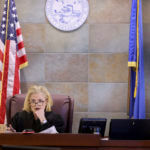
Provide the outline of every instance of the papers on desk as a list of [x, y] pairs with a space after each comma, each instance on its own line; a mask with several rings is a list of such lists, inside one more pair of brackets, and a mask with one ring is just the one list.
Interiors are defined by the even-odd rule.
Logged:
[[53, 126], [40, 132], [38, 133], [44, 133], [57, 134], [58, 133], [55, 127], [56, 126]]
[[105, 138], [101, 138], [101, 140], [109, 140], [109, 138], [107, 137], [103, 137]]

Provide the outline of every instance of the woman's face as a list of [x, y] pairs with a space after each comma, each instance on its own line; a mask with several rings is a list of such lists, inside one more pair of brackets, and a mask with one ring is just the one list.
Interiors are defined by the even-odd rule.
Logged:
[[46, 110], [45, 109], [47, 102], [47, 101], [44, 94], [42, 93], [35, 93], [31, 95], [29, 100], [30, 102], [30, 104], [32, 112], [34, 112], [38, 110], [42, 109]]

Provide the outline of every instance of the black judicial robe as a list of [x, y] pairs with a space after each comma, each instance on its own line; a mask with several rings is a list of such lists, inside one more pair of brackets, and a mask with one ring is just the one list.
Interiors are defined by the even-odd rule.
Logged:
[[52, 126], [55, 126], [56, 130], [60, 133], [64, 132], [64, 122], [61, 116], [51, 111], [49, 112], [45, 112], [45, 116], [47, 120], [47, 123], [43, 124], [42, 125], [39, 119], [35, 120], [33, 113], [34, 112], [21, 111], [23, 112], [17, 112], [13, 117], [11, 121], [12, 128], [13, 127], [16, 131], [17, 132], [21, 132], [26, 129], [31, 129], [35, 131], [35, 132], [39, 132], [48, 128]]

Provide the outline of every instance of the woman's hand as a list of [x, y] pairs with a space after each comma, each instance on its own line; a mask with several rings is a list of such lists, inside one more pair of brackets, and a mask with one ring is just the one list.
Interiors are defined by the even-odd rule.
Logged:
[[44, 109], [41, 109], [37, 110], [34, 112], [37, 118], [39, 118], [39, 119], [42, 124], [44, 120], [46, 120]]
[[11, 126], [13, 125], [9, 124], [9, 127], [6, 128], [6, 131], [7, 133], [12, 132], [16, 132], [16, 130]]

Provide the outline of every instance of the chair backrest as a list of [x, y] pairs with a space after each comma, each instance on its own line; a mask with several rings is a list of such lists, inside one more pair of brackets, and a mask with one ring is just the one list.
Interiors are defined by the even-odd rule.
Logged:
[[[67, 133], [71, 133], [72, 131], [73, 114], [74, 106], [74, 101], [71, 97], [64, 95], [60, 95], [56, 94], [54, 95], [52, 94], [53, 103], [52, 110], [53, 111], [56, 113], [61, 115], [64, 120], [65, 126], [65, 132]], [[6, 102], [6, 110], [7, 124], [10, 124], [11, 120], [11, 119], [15, 114], [17, 112], [22, 111], [23, 106], [26, 94], [18, 94], [12, 97], [9, 97]]]

